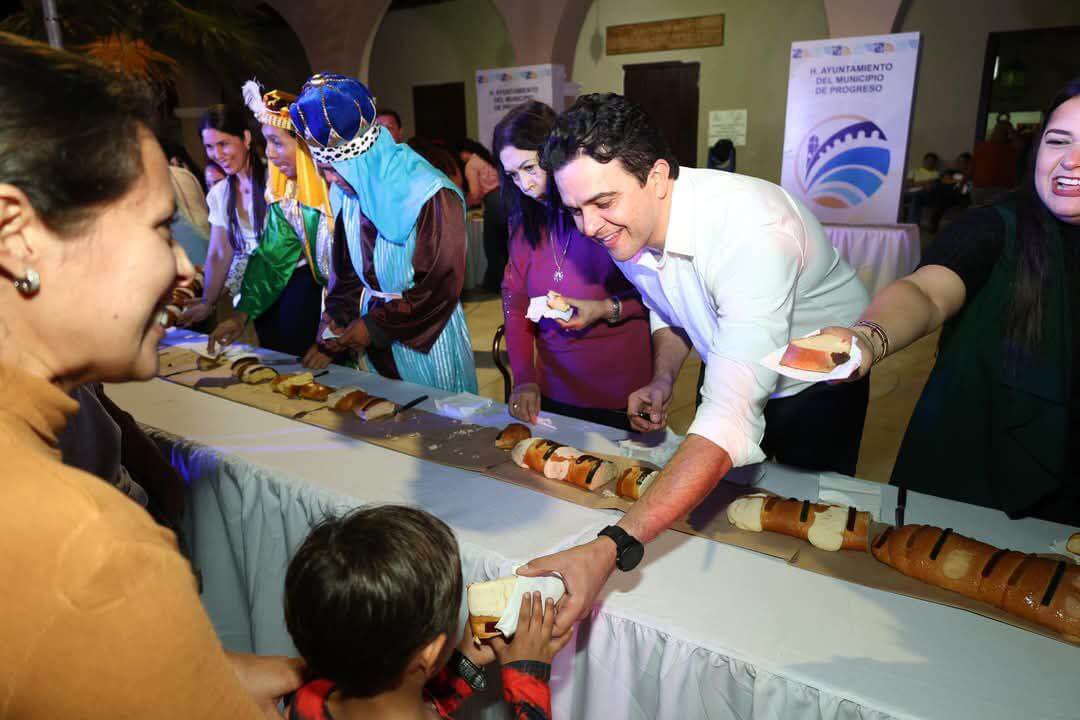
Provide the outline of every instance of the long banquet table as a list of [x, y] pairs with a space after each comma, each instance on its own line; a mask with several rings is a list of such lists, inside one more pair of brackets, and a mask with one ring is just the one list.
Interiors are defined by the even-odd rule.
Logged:
[[[1080, 649], [968, 612], [867, 588], [797, 569], [771, 557], [681, 533], [666, 532], [650, 545], [638, 571], [614, 576], [589, 620], [578, 625], [575, 638], [554, 663], [552, 684], [555, 717], [562, 718], [1080, 718]], [[204, 584], [203, 602], [227, 648], [276, 654], [293, 651], [282, 621], [281, 598], [285, 565], [312, 522], [325, 513], [370, 502], [420, 505], [452, 525], [460, 540], [467, 582], [506, 575], [514, 564], [586, 540], [618, 517], [618, 512], [589, 509], [475, 473], [428, 462], [158, 379], [148, 383], [108, 386], [109, 395], [148, 428], [190, 482], [187, 537]], [[998, 512], [909, 493], [906, 521], [937, 524], [1020, 550], [1043, 552], [1070, 529], [1042, 521], [1010, 521]], [[741, 479], [784, 494], [816, 498], [819, 475], [768, 464], [743, 470]], [[399, 403], [439, 392], [335, 366], [322, 381], [332, 385], [356, 384]], [[562, 442], [604, 451], [623, 433], [554, 415], [555, 429], [541, 432]], [[473, 703], [473, 717], [504, 717], [495, 692]], [[882, 518], [891, 519], [896, 500], [893, 487], [881, 489]], [[509, 421], [503, 406], [474, 421], [498, 426]], [[431, 399], [420, 406], [434, 412]]]

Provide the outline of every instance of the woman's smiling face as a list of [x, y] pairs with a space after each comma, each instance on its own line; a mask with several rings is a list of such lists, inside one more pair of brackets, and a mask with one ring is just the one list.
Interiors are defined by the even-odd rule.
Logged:
[[1035, 174], [1035, 188], [1040, 198], [1053, 215], [1062, 221], [1072, 224], [1080, 224], [1080, 95], [1060, 104], [1046, 121], [1037, 152]]

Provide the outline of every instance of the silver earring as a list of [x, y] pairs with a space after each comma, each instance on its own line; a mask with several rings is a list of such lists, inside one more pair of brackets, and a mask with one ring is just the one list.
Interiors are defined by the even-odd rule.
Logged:
[[14, 280], [14, 285], [18, 292], [25, 297], [30, 297], [36, 294], [40, 288], [40, 278], [37, 272], [31, 268], [27, 268], [24, 277]]

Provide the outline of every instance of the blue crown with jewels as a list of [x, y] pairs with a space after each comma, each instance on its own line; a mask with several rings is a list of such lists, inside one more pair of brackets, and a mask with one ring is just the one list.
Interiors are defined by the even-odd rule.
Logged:
[[357, 157], [373, 145], [381, 128], [374, 122], [376, 115], [375, 99], [365, 85], [352, 78], [332, 73], [316, 73], [303, 85], [298, 99], [289, 106], [290, 117], [297, 134], [304, 139], [317, 162], [333, 163]]

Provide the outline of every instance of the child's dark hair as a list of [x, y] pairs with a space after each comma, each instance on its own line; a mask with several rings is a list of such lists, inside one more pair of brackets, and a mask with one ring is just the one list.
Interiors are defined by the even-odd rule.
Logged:
[[582, 154], [600, 163], [607, 163], [616, 160], [644, 186], [655, 162], [663, 158], [670, 167], [670, 178], [675, 179], [678, 175], [679, 165], [662, 134], [641, 107], [625, 96], [608, 93], [586, 95], [579, 98], [570, 109], [560, 115], [541, 153], [541, 165], [549, 174], [549, 187], [554, 183], [552, 174]]
[[307, 664], [311, 676], [330, 680], [347, 697], [371, 697], [396, 687], [411, 656], [443, 632], [451, 644], [456, 636], [463, 585], [458, 546], [452, 531], [441, 520], [419, 509], [390, 505], [359, 508], [339, 517], [326, 519], [314, 527], [289, 564], [286, 577], [284, 605], [287, 628], [297, 649]]

